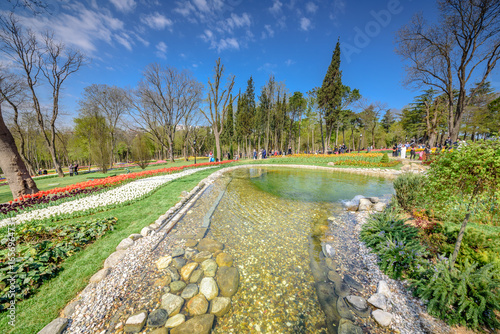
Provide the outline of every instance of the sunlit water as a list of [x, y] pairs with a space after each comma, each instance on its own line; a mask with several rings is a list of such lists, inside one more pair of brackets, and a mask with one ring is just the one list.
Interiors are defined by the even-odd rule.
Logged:
[[327, 217], [342, 213], [342, 201], [351, 199], [356, 195], [384, 197], [393, 192], [392, 183], [383, 179], [343, 173], [305, 169], [291, 169], [253, 168], [237, 170], [228, 174], [215, 185], [222, 189], [227, 185], [226, 191], [212, 218], [210, 233], [216, 239], [224, 243], [234, 258], [241, 275], [239, 292], [233, 297], [233, 312], [218, 320], [215, 333], [327, 333], [325, 318], [318, 301], [310, 268], [309, 247], [314, 246], [314, 251], [320, 253], [320, 240], [327, 225]]

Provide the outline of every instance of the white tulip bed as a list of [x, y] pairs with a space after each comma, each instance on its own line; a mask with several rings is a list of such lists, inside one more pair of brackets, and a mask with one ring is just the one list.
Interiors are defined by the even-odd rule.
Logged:
[[143, 197], [164, 184], [175, 179], [214, 167], [202, 167], [204, 168], [188, 169], [177, 173], [158, 176], [136, 180], [119, 187], [97, 194], [67, 202], [58, 205], [19, 214], [12, 218], [4, 219], [0, 221], [0, 228], [12, 222], [19, 224], [34, 220], [40, 220], [62, 216], [66, 216], [78, 213], [90, 213], [102, 210], [96, 210], [105, 207], [112, 207], [129, 202], [135, 201]]

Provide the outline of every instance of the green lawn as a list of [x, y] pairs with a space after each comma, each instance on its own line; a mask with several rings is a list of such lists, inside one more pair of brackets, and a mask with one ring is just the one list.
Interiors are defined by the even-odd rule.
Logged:
[[63, 269], [58, 276], [43, 285], [35, 295], [24, 301], [17, 303], [16, 316], [16, 325], [13, 329], [8, 323], [8, 318], [3, 313], [0, 321], [0, 333], [17, 333], [21, 334], [36, 333], [48, 323], [58, 316], [59, 311], [83, 289], [88, 283], [89, 278], [102, 267], [104, 260], [113, 252], [120, 241], [132, 233], [138, 233], [144, 227], [152, 223], [178, 201], [180, 195], [183, 190], [189, 191], [203, 179], [218, 169], [209, 169], [171, 181], [146, 198], [130, 205], [114, 209], [89, 216], [60, 222], [61, 224], [95, 218], [117, 217], [118, 221], [114, 230], [95, 242], [84, 250], [67, 259], [62, 265]]
[[[101, 178], [126, 173], [125, 168], [116, 168], [105, 174], [100, 172], [89, 173], [85, 170], [80, 170], [78, 175], [70, 177], [71, 176], [65, 176], [64, 178], [54, 177], [37, 180], [36, 178], [34, 179], [40, 191], [41, 190], [49, 190], [55, 188], [68, 186], [69, 185], [87, 181], [94, 178]], [[153, 170], [163, 168], [167, 168], [180, 166], [193, 164], [194, 160], [186, 161], [182, 160], [178, 160], [173, 163], [160, 164], [147, 166], [145, 170]], [[0, 186], [0, 203], [5, 203], [13, 199], [12, 194], [8, 185]], [[138, 166], [127, 168], [132, 172], [139, 172], [143, 170]], [[197, 158], [197, 163], [201, 163], [208, 162], [208, 158]]]

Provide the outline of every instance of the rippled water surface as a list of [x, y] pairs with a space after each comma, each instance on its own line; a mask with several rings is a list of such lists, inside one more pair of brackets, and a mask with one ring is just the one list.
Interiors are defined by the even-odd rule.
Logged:
[[211, 220], [210, 231], [214, 238], [224, 243], [228, 252], [232, 254], [241, 275], [239, 292], [233, 297], [233, 312], [218, 320], [215, 333], [327, 333], [327, 325], [316, 295], [310, 264], [319, 252], [322, 239], [328, 226], [327, 217], [338, 215], [342, 212], [341, 200], [349, 200], [358, 195], [383, 197], [393, 192], [392, 183], [383, 179], [343, 173], [305, 169], [250, 168], [237, 170], [227, 174], [215, 184], [214, 188], [225, 192]]

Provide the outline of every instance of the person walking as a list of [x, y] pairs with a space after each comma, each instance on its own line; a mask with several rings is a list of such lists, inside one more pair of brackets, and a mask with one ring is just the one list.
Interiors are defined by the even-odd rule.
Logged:
[[73, 176], [74, 167], [72, 163], [69, 165], [69, 175], [72, 176]]
[[257, 152], [255, 148], [253, 151], [253, 159], [256, 160], [257, 160]]
[[74, 174], [77, 175], [78, 175], [78, 172], [79, 164], [76, 162], [74, 166]]

